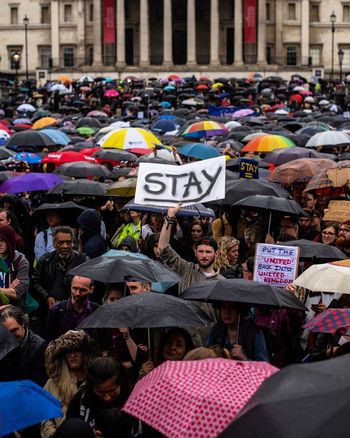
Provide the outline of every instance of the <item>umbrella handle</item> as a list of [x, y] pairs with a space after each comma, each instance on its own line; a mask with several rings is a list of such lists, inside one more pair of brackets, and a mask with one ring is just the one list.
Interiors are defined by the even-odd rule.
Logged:
[[150, 328], [147, 328], [148, 345], [148, 361], [151, 361], [151, 341]]
[[237, 329], [236, 338], [236, 344], [239, 344], [239, 333], [240, 327], [241, 315], [239, 312], [238, 319]]
[[271, 222], [272, 218], [272, 214], [271, 210], [269, 215], [268, 230], [268, 234], [270, 234]]

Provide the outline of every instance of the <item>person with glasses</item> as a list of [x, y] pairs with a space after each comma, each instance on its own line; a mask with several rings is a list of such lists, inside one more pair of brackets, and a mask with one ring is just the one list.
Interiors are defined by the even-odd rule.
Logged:
[[339, 228], [338, 237], [336, 240], [336, 246], [342, 250], [349, 258], [350, 256], [350, 220], [347, 220], [341, 224]]
[[333, 222], [326, 222], [323, 226], [321, 232], [321, 242], [328, 245], [335, 245], [336, 240], [338, 236], [339, 225], [337, 223]]

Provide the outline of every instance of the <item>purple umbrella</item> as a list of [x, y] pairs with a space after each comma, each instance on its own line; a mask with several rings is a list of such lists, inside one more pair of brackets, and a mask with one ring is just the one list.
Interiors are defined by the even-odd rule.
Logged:
[[5, 193], [16, 193], [36, 191], [44, 190], [48, 190], [54, 187], [63, 181], [63, 179], [57, 175], [53, 174], [41, 173], [27, 173], [22, 175], [14, 177], [10, 179], [3, 182], [0, 186], [0, 192]]
[[255, 113], [254, 112], [252, 109], [248, 109], [248, 108], [246, 109], [242, 109], [237, 111], [232, 114], [233, 117], [244, 117], [249, 116]]

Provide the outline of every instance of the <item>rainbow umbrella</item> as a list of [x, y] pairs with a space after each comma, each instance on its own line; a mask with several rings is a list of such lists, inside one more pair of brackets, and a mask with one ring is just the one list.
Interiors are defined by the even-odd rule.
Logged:
[[243, 148], [240, 152], [270, 152], [276, 149], [290, 148], [295, 146], [294, 142], [288, 138], [280, 135], [263, 135], [258, 137], [257, 137], [252, 140], [245, 146]]
[[183, 132], [182, 136], [188, 138], [205, 138], [218, 135], [224, 135], [228, 134], [229, 130], [222, 124], [214, 121], [208, 120], [203, 120], [205, 121], [196, 122], [192, 124]]
[[100, 140], [99, 145], [103, 148], [112, 148], [126, 150], [135, 153], [143, 154], [148, 153], [157, 145], [162, 145], [161, 141], [151, 132], [141, 128], [121, 128], [123, 129], [118, 129], [107, 134]]

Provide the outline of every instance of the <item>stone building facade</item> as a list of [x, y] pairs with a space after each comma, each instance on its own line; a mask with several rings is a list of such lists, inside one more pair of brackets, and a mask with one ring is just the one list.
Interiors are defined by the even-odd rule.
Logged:
[[[46, 72], [48, 78], [54, 78], [63, 73], [78, 77], [85, 73], [116, 77], [124, 77], [131, 74], [141, 76], [161, 76], [168, 72], [191, 73], [203, 73], [209, 75], [243, 76], [249, 71], [258, 71], [268, 74], [289, 75], [297, 71], [309, 76], [317, 71], [327, 77], [333, 69], [334, 77], [339, 75], [339, 50], [343, 53], [343, 71], [350, 70], [350, 0], [50, 0], [0, 0], [0, 73], [6, 74], [13, 73], [17, 66], [21, 78], [27, 72], [33, 78], [38, 70]], [[15, 53], [21, 56], [17, 65], [12, 58]], [[331, 23], [331, 12], [334, 11], [335, 21]], [[23, 21], [26, 15], [28, 22], [26, 26]]]

